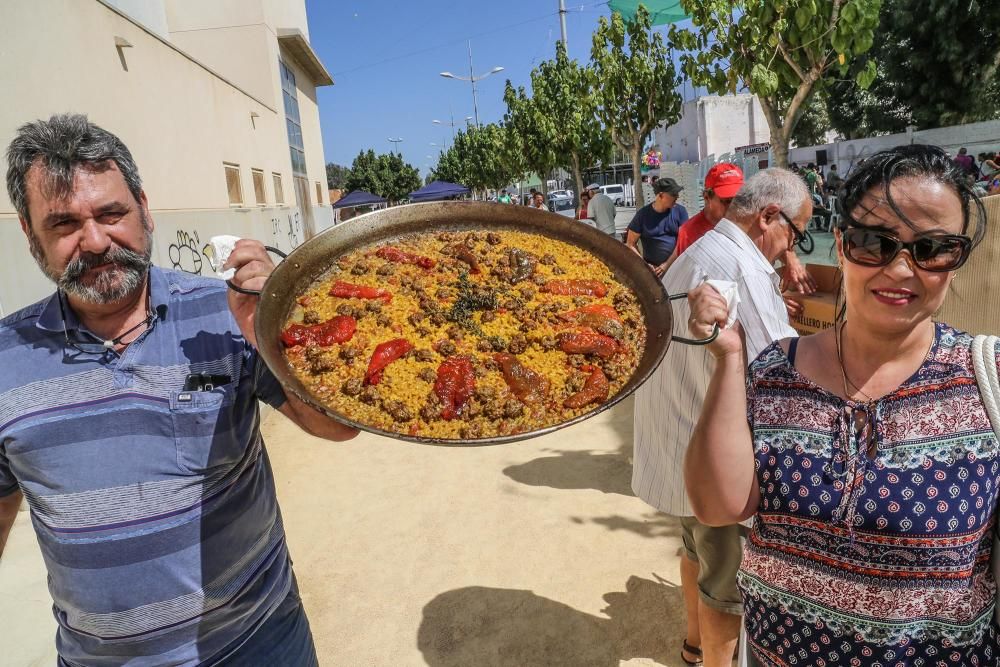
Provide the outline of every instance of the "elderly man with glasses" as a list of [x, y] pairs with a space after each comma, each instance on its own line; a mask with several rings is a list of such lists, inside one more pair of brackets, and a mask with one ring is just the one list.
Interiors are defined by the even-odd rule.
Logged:
[[[256, 298], [230, 291], [222, 281], [151, 267], [153, 221], [136, 164], [122, 140], [76, 114], [22, 125], [8, 148], [7, 188], [34, 259], [56, 286], [55, 294], [0, 321], [0, 516], [0, 552], [24, 493], [47, 567], [57, 626], [59, 665], [200, 664], [261, 664], [305, 667], [317, 664], [312, 638], [293, 575], [270, 466], [259, 429], [258, 398], [273, 406], [310, 434], [332, 440], [351, 439], [357, 431], [326, 418], [285, 392], [257, 356], [253, 324]], [[242, 240], [226, 264], [235, 270], [233, 285], [259, 290], [274, 266], [259, 242]]]
[[[714, 366], [713, 358], [703, 347], [671, 345], [662, 364], [636, 393], [634, 420], [634, 462], [632, 487], [636, 495], [658, 510], [679, 518], [687, 557], [682, 559], [681, 578], [687, 616], [687, 631], [681, 658], [686, 662], [714, 667], [730, 664], [739, 634], [742, 600], [735, 581], [742, 554], [744, 528], [740, 525], [710, 527], [696, 521], [684, 487], [683, 464], [687, 445], [700, 413]], [[789, 322], [773, 261], [797, 245], [812, 242], [804, 232], [812, 213], [812, 200], [802, 179], [789, 170], [771, 168], [749, 178], [731, 201], [725, 217], [674, 261], [662, 279], [669, 294], [686, 293], [708, 280], [732, 282], [739, 301], [734, 314], [746, 335], [746, 345], [751, 359], [773, 341], [796, 335]], [[680, 299], [674, 306], [674, 335], [687, 336], [689, 313], [687, 302]]]

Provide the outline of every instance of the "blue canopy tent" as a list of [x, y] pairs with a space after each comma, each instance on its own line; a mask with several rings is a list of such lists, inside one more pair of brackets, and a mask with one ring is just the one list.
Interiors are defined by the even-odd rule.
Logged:
[[444, 200], [452, 197], [468, 195], [471, 191], [467, 187], [457, 184], [440, 181], [435, 181], [409, 194], [411, 202], [422, 202]]
[[644, 5], [649, 12], [654, 26], [674, 23], [689, 18], [681, 6], [680, 0], [610, 0], [608, 4], [611, 10], [620, 12], [627, 20], [633, 18], [640, 3]]
[[355, 190], [350, 193], [333, 204], [334, 209], [381, 204], [386, 204], [386, 199], [365, 191]]
[[[351, 218], [356, 212], [347, 210], [364, 206], [383, 207], [387, 205], [387, 200], [381, 197], [365, 191], [355, 190], [343, 197], [332, 205], [335, 224]], [[341, 216], [341, 211], [348, 211], [345, 216]]]

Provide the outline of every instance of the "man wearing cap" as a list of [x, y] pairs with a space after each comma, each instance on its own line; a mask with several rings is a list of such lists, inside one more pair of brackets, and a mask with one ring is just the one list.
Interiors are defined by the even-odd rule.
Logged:
[[[740, 167], [731, 163], [716, 163], [706, 175], [703, 192], [704, 208], [682, 225], [678, 233], [675, 248], [667, 262], [667, 270], [679, 256], [715, 226], [725, 216], [731, 202], [744, 183], [744, 175]], [[782, 290], [791, 289], [806, 293], [813, 293], [816, 288], [815, 281], [802, 264], [794, 250], [789, 250], [781, 257], [785, 267], [782, 274]], [[796, 316], [801, 310], [802, 306], [795, 300], [785, 299], [790, 318]]]
[[743, 172], [737, 165], [729, 163], [718, 163], [711, 168], [705, 178], [703, 194], [704, 209], [688, 220], [679, 230], [673, 256], [678, 256], [698, 239], [714, 227], [724, 217], [732, 199], [743, 185], [744, 179]]
[[[737, 641], [743, 607], [736, 579], [742, 554], [744, 531], [740, 525], [715, 527], [702, 524], [693, 516], [683, 477], [683, 460], [709, 388], [715, 361], [704, 347], [670, 344], [663, 362], [635, 393], [632, 489], [635, 495], [660, 512], [678, 518], [685, 552], [681, 560], [680, 575], [687, 622], [681, 657], [686, 664], [708, 667], [729, 667]], [[686, 293], [711, 279], [726, 282], [718, 287], [735, 295], [733, 315], [743, 329], [750, 360], [774, 341], [797, 335], [790, 326], [772, 262], [804, 238], [804, 231], [812, 213], [812, 202], [803, 179], [788, 170], [773, 168], [753, 174], [734, 197], [725, 216], [671, 266], [662, 280], [668, 294]], [[685, 335], [690, 314], [686, 299], [674, 303], [673, 335]]]
[[587, 218], [594, 220], [595, 226], [598, 230], [613, 236], [616, 232], [615, 221], [616, 209], [613, 200], [607, 195], [600, 191], [600, 186], [596, 183], [591, 183], [586, 189], [590, 195], [590, 199], [587, 208]]
[[[683, 188], [671, 177], [658, 178], [653, 184], [654, 201], [638, 210], [628, 226], [626, 245], [644, 258], [657, 277], [662, 277], [667, 268], [669, 259], [674, 249], [680, 228], [688, 219], [688, 214], [685, 208], [676, 201]], [[637, 246], [637, 242], [642, 239], [642, 253]]]

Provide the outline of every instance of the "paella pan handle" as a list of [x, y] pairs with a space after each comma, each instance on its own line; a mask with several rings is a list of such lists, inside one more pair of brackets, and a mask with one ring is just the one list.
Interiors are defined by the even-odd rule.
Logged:
[[[676, 336], [671, 337], [672, 341], [684, 344], [699, 346], [710, 344], [718, 337], [720, 330], [718, 323], [716, 323], [711, 334], [707, 338], [701, 339], [693, 339]], [[672, 301], [680, 299], [687, 298], [688, 293], [680, 293], [678, 294], [668, 295], [668, 301]]]
[[[261, 292], [259, 291], [245, 289], [234, 285], [231, 280], [227, 280], [226, 282], [229, 288], [239, 293], [255, 296], [260, 296]], [[279, 256], [283, 259], [287, 257], [288, 254], [279, 249], [271, 246], [264, 246], [266, 251], [270, 252]]]

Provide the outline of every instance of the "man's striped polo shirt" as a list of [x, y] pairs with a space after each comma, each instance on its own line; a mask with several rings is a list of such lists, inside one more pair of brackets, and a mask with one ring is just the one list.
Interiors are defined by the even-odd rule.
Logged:
[[[151, 305], [157, 315], [153, 326], [120, 354], [84, 354], [66, 345], [59, 300], [54, 296], [0, 320], [0, 496], [23, 490], [46, 564], [58, 626], [57, 647], [62, 658], [73, 665], [192, 665], [211, 660], [253, 632], [289, 592], [291, 573], [272, 474], [259, 430], [258, 398], [278, 407], [286, 400], [283, 391], [242, 336], [228, 308], [226, 287], [221, 281], [153, 268], [150, 272]], [[184, 391], [188, 374], [224, 375], [232, 381], [205, 391]], [[72, 338], [81, 339], [78, 322], [68, 307], [65, 320]]]

